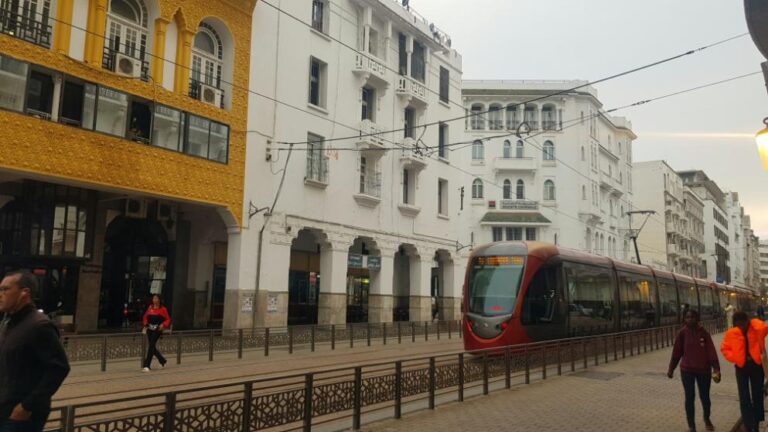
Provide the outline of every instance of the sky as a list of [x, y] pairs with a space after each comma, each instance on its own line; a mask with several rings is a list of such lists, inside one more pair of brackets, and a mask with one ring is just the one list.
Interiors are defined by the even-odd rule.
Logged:
[[[451, 36], [453, 45], [463, 56], [464, 79], [580, 79], [592, 81], [647, 64], [747, 32], [742, 1], [705, 0], [484, 0], [410, 0], [410, 6]], [[755, 133], [763, 128], [762, 119], [768, 115], [768, 95], [761, 74], [614, 113], [629, 118], [638, 137], [634, 144], [634, 161], [664, 160], [677, 170], [702, 169], [724, 190], [739, 192], [741, 204], [751, 216], [753, 229], [761, 238], [768, 239], [768, 173], [762, 169], [754, 140]], [[653, 68], [597, 85], [599, 99], [607, 109], [758, 71], [763, 58], [747, 34], [735, 40]], [[642, 187], [642, 179], [634, 178], [635, 188]]]

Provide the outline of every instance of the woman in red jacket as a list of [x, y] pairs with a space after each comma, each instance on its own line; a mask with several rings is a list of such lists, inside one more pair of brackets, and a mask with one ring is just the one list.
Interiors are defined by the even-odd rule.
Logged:
[[162, 367], [166, 365], [166, 360], [157, 349], [156, 345], [164, 330], [170, 326], [171, 320], [166, 308], [161, 305], [161, 300], [159, 295], [154, 295], [152, 299], [152, 304], [145, 313], [143, 319], [144, 331], [146, 332], [148, 340], [148, 349], [147, 354], [142, 371], [146, 372], [150, 371], [152, 358], [156, 356]]

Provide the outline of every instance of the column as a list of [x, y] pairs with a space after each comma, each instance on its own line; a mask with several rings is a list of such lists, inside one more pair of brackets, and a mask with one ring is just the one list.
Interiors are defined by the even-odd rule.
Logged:
[[318, 301], [318, 324], [346, 324], [347, 285], [347, 262], [349, 245], [340, 243], [325, 246], [321, 251], [320, 264], [320, 291]]
[[72, 28], [71, 22], [72, 23], [74, 4], [74, 0], [58, 0], [57, 21], [54, 25], [56, 29], [54, 33], [54, 52], [61, 54], [69, 54], [70, 41]]
[[377, 275], [372, 275], [369, 296], [369, 323], [393, 322], [393, 312], [394, 300], [393, 296], [394, 282], [394, 255], [398, 249], [386, 249], [380, 248], [381, 267]]
[[98, 328], [99, 305], [103, 273], [103, 261], [107, 223], [107, 210], [104, 204], [99, 204], [96, 210], [94, 223], [93, 248], [91, 259], [80, 267], [77, 295], [77, 301], [75, 319], [75, 332], [95, 332]]
[[411, 76], [412, 68], [412, 63], [413, 43], [414, 41], [412, 36], [406, 36], [406, 54], [407, 52], [406, 58], [407, 70], [406, 74], [409, 78]]
[[108, 4], [108, 0], [92, 0], [90, 5], [88, 25], [89, 24], [88, 32], [86, 36], [86, 53], [85, 58], [86, 62], [94, 66], [101, 67], [106, 34], [106, 21]]
[[541, 105], [536, 106], [536, 107], [538, 126], [539, 130], [543, 130], [543, 124], [542, 109], [542, 105]]
[[441, 307], [443, 320], [457, 320], [461, 318], [461, 305], [463, 294], [462, 290], [464, 277], [464, 267], [456, 264], [456, 257], [452, 260], [444, 263], [443, 278], [443, 288], [444, 288]]
[[151, 69], [151, 75], [154, 85], [163, 85], [163, 81], [166, 41], [166, 32], [169, 21], [163, 18], [159, 18], [155, 20], [155, 31], [152, 62]]
[[179, 28], [178, 42], [175, 71], [174, 92], [185, 95], [189, 93], [189, 81], [191, 73], [191, 62], [192, 46], [195, 33], [185, 29]]
[[410, 257], [410, 304], [409, 313], [411, 321], [430, 321], [432, 317], [431, 295], [430, 291], [431, 283], [431, 271], [433, 264], [434, 251], [429, 252], [420, 250], [420, 256], [414, 256]]

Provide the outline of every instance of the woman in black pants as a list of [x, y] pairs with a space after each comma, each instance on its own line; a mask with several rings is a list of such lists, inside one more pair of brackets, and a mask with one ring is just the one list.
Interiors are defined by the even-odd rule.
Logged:
[[152, 304], [145, 313], [143, 319], [144, 330], [146, 333], [148, 341], [148, 347], [147, 356], [144, 363], [143, 372], [149, 372], [151, 368], [151, 362], [154, 356], [157, 358], [163, 368], [167, 361], [157, 349], [156, 345], [164, 330], [170, 326], [171, 320], [166, 308], [161, 305], [161, 300], [159, 295], [154, 295], [152, 299]]

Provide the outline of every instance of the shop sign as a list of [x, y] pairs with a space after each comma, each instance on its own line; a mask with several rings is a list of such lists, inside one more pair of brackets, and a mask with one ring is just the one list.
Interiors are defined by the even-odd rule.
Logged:
[[380, 270], [381, 266], [381, 257], [379, 256], [368, 256], [367, 259], [367, 268], [371, 270]]
[[348, 268], [363, 268], [363, 256], [360, 254], [348, 254]]

